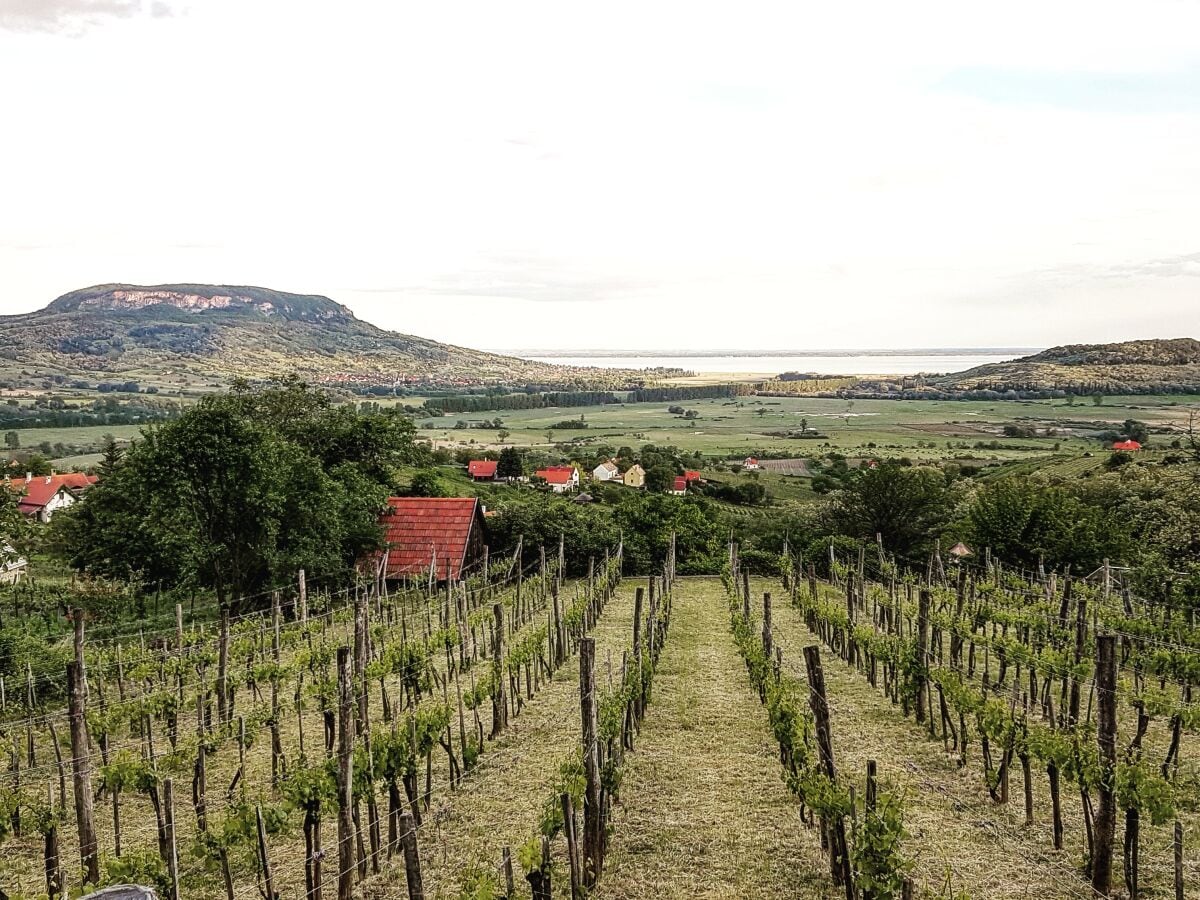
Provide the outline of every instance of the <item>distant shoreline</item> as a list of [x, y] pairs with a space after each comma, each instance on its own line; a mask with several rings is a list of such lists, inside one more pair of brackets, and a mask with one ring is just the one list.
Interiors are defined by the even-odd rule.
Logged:
[[759, 358], [816, 357], [839, 358], [869, 356], [875, 357], [950, 356], [1026, 356], [1041, 352], [1041, 348], [1002, 348], [921, 348], [899, 349], [761, 350], [726, 350], [718, 349], [684, 350], [662, 349], [655, 350], [609, 349], [539, 349], [535, 348], [503, 349], [488, 349], [487, 352], [522, 358], [689, 358], [700, 359], [717, 357]]

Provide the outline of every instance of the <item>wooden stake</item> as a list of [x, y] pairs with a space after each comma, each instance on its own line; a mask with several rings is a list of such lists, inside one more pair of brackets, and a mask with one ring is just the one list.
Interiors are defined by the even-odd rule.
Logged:
[[353, 733], [352, 710], [354, 697], [350, 666], [350, 650], [341, 646], [337, 651], [337, 661], [339, 700], [337, 736], [338, 756], [338, 780], [338, 900], [352, 900], [355, 863], [355, 831], [353, 819]]
[[581, 638], [579, 645], [580, 671], [580, 689], [583, 757], [586, 782], [584, 800], [583, 885], [588, 889], [594, 886], [601, 873], [602, 865], [602, 839], [600, 793], [600, 776], [598, 751], [597, 704], [594, 666], [595, 644], [594, 637]]
[[165, 778], [163, 784], [163, 799], [166, 835], [168, 844], [167, 865], [171, 884], [169, 896], [169, 900], [179, 900], [178, 846], [175, 826], [174, 807], [173, 778]]
[[575, 829], [575, 814], [572, 799], [568, 792], [563, 792], [560, 796], [560, 800], [564, 825], [564, 832], [567, 842], [572, 900], [580, 900], [584, 896], [582, 883], [580, 859], [577, 837]]
[[1097, 692], [1097, 739], [1101, 772], [1098, 789], [1098, 801], [1094, 824], [1094, 845], [1092, 857], [1091, 879], [1093, 891], [1101, 896], [1108, 897], [1111, 887], [1111, 874], [1116, 818], [1115, 778], [1116, 766], [1117, 712], [1116, 692], [1117, 686], [1115, 635], [1101, 635], [1097, 637], [1096, 676], [1095, 681]]
[[267, 848], [265, 827], [260, 804], [255, 806], [258, 851], [263, 875], [265, 900], [278, 900], [279, 895], [274, 891], [273, 878]]
[[409, 900], [424, 900], [424, 895], [416, 828], [412, 815], [406, 810], [401, 813], [400, 819], [401, 827], [401, 842], [404, 850], [406, 878], [409, 896]]
[[[815, 644], [803, 649], [809, 685], [809, 699], [814, 718], [820, 761], [826, 775], [832, 782], [836, 783], [836, 771], [827, 699], [819, 649]], [[830, 821], [830, 842], [831, 872], [835, 883], [844, 886], [847, 900], [855, 900], [844, 821], [840, 815]]]
[[91, 782], [91, 763], [88, 748], [88, 735], [84, 689], [77, 663], [71, 662], [67, 667], [68, 698], [74, 780], [75, 807], [79, 839], [81, 863], [85, 873], [85, 881], [95, 885], [99, 883], [99, 858], [93, 811], [93, 796]]

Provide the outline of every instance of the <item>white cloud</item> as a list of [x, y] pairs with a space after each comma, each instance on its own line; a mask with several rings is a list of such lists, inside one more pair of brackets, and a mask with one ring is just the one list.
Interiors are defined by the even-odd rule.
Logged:
[[[1200, 114], [1183, 102], [1155, 111], [1072, 103], [1070, 85], [1094, 75], [1179, 93], [1200, 58], [1200, 7], [1178, 4], [1008, 4], [1000, 15], [969, 4], [716, 5], [404, 4], [207, 0], [182, 17], [114, 16], [79, 39], [0, 31], [0, 80], [20, 87], [6, 100], [12, 140], [0, 144], [0, 169], [11, 174], [0, 220], [0, 309], [39, 307], [60, 292], [102, 280], [256, 283], [333, 296], [379, 324], [453, 341], [490, 346], [769, 346], [1028, 345], [1194, 330], [1190, 301], [1159, 263], [1197, 253], [1194, 211], [1200, 198]], [[1027, 101], [946, 81], [967, 68], [975, 80], [1018, 72]]]

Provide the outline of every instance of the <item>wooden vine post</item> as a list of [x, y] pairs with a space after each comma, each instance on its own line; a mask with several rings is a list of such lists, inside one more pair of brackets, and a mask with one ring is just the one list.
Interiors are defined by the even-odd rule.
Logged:
[[[633, 642], [634, 662], [636, 674], [636, 688], [633, 699], [634, 715], [632, 724], [636, 727], [640, 727], [640, 721], [642, 713], [642, 695], [643, 661], [642, 638], [641, 634], [644, 596], [644, 590], [641, 586], [635, 589], [633, 632]], [[629, 749], [632, 749], [632, 735], [630, 735]]]
[[166, 833], [168, 850], [167, 859], [167, 867], [171, 885], [168, 900], [180, 900], [178, 860], [178, 847], [175, 824], [173, 779], [165, 778], [163, 784], [163, 801]]
[[99, 862], [97, 840], [94, 822], [93, 797], [91, 782], [91, 761], [89, 753], [83, 678], [76, 662], [70, 662], [67, 667], [68, 699], [72, 757], [74, 796], [81, 860], [86, 883], [99, 884]]
[[337, 730], [338, 762], [337, 790], [338, 794], [338, 900], [352, 900], [355, 864], [355, 830], [353, 818], [353, 725], [352, 718], [354, 695], [350, 666], [350, 650], [340, 646], [337, 650], [338, 693], [338, 726]]
[[929, 638], [929, 615], [931, 600], [931, 592], [926, 588], [921, 588], [919, 595], [916, 641], [917, 664], [919, 676], [917, 680], [917, 694], [915, 700], [915, 719], [920, 724], [925, 723], [928, 698]]
[[765, 658], [770, 661], [774, 655], [773, 648], [772, 621], [772, 599], [770, 593], [764, 593], [763, 598], [763, 608], [762, 641]]
[[1094, 843], [1091, 872], [1092, 889], [1098, 895], [1108, 897], [1111, 889], [1111, 875], [1116, 817], [1115, 779], [1116, 775], [1117, 695], [1116, 637], [1112, 635], [1099, 635], [1096, 639], [1097, 645], [1096, 669], [1097, 717], [1097, 739], [1101, 772], [1094, 826]]
[[[836, 783], [836, 772], [828, 707], [819, 648], [815, 645], [805, 646], [803, 651], [809, 685], [809, 702], [813, 713], [821, 767], [831, 782]], [[854, 900], [854, 887], [851, 873], [844, 819], [838, 814], [829, 821], [829, 833], [831, 872], [835, 884], [844, 886], [847, 900]]]
[[493, 721], [490, 737], [494, 739], [507, 728], [508, 706], [504, 673], [504, 619], [502, 603], [494, 603], [493, 608], [494, 623], [493, 682], [494, 686], [493, 701]]
[[579, 641], [580, 677], [579, 681], [582, 724], [582, 740], [584, 771], [586, 781], [584, 797], [583, 883], [586, 890], [592, 888], [600, 876], [602, 867], [602, 836], [600, 793], [600, 777], [597, 741], [598, 737], [595, 674], [595, 639], [586, 636]]
[[401, 841], [404, 853], [407, 887], [410, 900], [423, 900], [424, 896], [417, 837], [416, 825], [410, 812], [405, 810], [400, 813]]

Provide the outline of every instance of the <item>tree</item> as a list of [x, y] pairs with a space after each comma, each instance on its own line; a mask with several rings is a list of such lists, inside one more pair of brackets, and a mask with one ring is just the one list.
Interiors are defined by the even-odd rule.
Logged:
[[897, 461], [887, 460], [874, 469], [867, 469], [837, 496], [829, 511], [831, 522], [843, 534], [870, 541], [880, 534], [884, 549], [911, 563], [921, 563], [931, 549], [934, 539], [949, 521], [951, 512], [945, 477], [940, 470], [921, 467], [906, 467]]
[[659, 492], [670, 490], [673, 486], [676, 473], [674, 469], [664, 464], [657, 464], [646, 468], [645, 485], [648, 491]]
[[504, 479], [511, 479], [520, 478], [524, 473], [524, 466], [523, 455], [516, 447], [505, 447], [500, 453], [497, 468], [497, 477]]
[[238, 610], [265, 603], [265, 591], [290, 583], [302, 566], [313, 579], [329, 576], [347, 577], [357, 558], [380, 543], [377, 515], [390, 491], [394, 462], [421, 456], [411, 442], [411, 424], [387, 412], [360, 414], [353, 406], [331, 407], [328, 397], [292, 380], [259, 390], [237, 385], [230, 393], [206, 397], [174, 421], [151, 429], [126, 451], [106, 447], [102, 478], [78, 503], [54, 517], [55, 549], [75, 567], [103, 577], [132, 578], [213, 589], [222, 608]]
[[725, 558], [728, 533], [706, 502], [664, 494], [639, 493], [616, 508], [614, 520], [624, 537], [624, 552], [628, 572], [653, 573], [662, 564], [672, 535], [675, 534], [678, 566], [680, 574], [710, 573], [719, 570]]
[[1144, 445], [1148, 444], [1150, 439], [1148, 428], [1145, 423], [1132, 419], [1126, 419], [1122, 426], [1122, 433], [1129, 439]]
[[509, 431], [505, 429], [498, 430], [497, 438], [502, 445], [507, 440], [510, 435]]
[[1060, 488], [1024, 479], [1008, 478], [985, 485], [975, 495], [966, 515], [967, 533], [977, 546], [990, 548], [993, 555], [1011, 564], [1034, 568], [1041, 559], [1048, 567], [1055, 568], [1071, 565], [1075, 570], [1091, 570], [1107, 557], [1115, 560], [1123, 558], [1128, 528], [1114, 519], [1101, 503], [1084, 502]]
[[445, 487], [435, 471], [428, 469], [422, 469], [414, 474], [408, 492], [408, 496], [421, 497], [444, 497], [448, 495]]
[[800, 431], [801, 435], [807, 434], [808, 428], [808, 423], [806, 418], [802, 418], [799, 423], [800, 427]]
[[0, 487], [0, 564], [27, 554], [32, 536], [32, 529], [28, 518], [20, 512], [17, 493]]
[[20, 445], [20, 437], [17, 431], [9, 431], [5, 433], [5, 444], [8, 449], [19, 449]]

